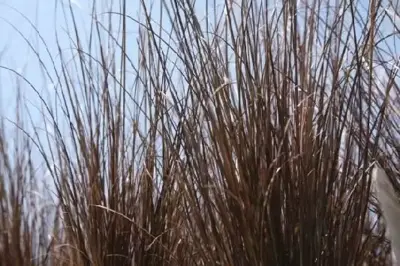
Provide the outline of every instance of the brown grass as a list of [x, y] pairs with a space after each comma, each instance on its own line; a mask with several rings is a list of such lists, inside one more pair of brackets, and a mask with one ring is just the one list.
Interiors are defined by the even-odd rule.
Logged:
[[[83, 33], [75, 21], [73, 9], [66, 7], [64, 13], [74, 21], [68, 30], [75, 59], [70, 61], [67, 53], [59, 43], [60, 65], [41, 65], [48, 77], [60, 86], [55, 103], [59, 108], [54, 110], [45, 98], [41, 98], [55, 136], [46, 138], [19, 133], [23, 138], [14, 142], [25, 144], [13, 153], [6, 149], [7, 136], [0, 133], [0, 265], [147, 265], [338, 265], [387, 265], [390, 261], [390, 246], [385, 239], [379, 210], [370, 194], [369, 170], [376, 160], [394, 177], [399, 156], [396, 138], [398, 131], [395, 99], [391, 98], [397, 91], [395, 66], [384, 65], [385, 56], [378, 44], [384, 41], [380, 28], [385, 12], [379, 1], [371, 1], [369, 10], [362, 14], [355, 2], [339, 1], [327, 11], [322, 0], [311, 2], [301, 8], [289, 1], [282, 7], [268, 10], [265, 1], [203, 1], [196, 10], [190, 0], [164, 1], [158, 11], [145, 1], [140, 4], [143, 17], [138, 19], [127, 11], [125, 1], [121, 1], [120, 11], [93, 9], [92, 31]], [[50, 211], [40, 211], [36, 202], [31, 202], [28, 189], [37, 185], [29, 152], [32, 145], [39, 149], [54, 182], [53, 190], [58, 204]], [[128, 25], [137, 23], [139, 31], [137, 63], [129, 53]], [[208, 10], [209, 16], [204, 20], [197, 10]], [[379, 83], [383, 70], [388, 76], [384, 83]], [[217, 2], [226, 8], [219, 13]], [[46, 142], [51, 146], [50, 152], [45, 149]]]

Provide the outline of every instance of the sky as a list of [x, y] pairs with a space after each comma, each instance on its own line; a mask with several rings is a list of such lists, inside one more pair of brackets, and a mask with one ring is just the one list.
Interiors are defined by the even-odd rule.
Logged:
[[[15, 122], [15, 101], [17, 93], [16, 84], [20, 83], [30, 116], [37, 128], [44, 131], [50, 128], [44, 128], [43, 121], [42, 103], [38, 93], [46, 99], [54, 99], [54, 94], [58, 87], [55, 81], [48, 78], [39, 65], [45, 65], [54, 78], [52, 59], [57, 65], [60, 60], [56, 39], [56, 34], [63, 51], [71, 51], [71, 59], [74, 53], [70, 47], [70, 38], [74, 39], [74, 35], [70, 37], [67, 33], [73, 33], [71, 15], [62, 13], [68, 8], [70, 2], [80, 31], [80, 36], [87, 37], [92, 20], [91, 11], [93, 0], [0, 0], [0, 27], [5, 37], [0, 39], [0, 115]], [[138, 32], [138, 23], [128, 18], [127, 23], [127, 52], [134, 63], [138, 60], [138, 48], [137, 44]], [[99, 20], [106, 19], [106, 15], [100, 13], [107, 11], [111, 4], [113, 12], [119, 12], [119, 0], [96, 0]], [[127, 1], [127, 13], [135, 19], [139, 18], [140, 0], [135, 1]], [[160, 1], [148, 1], [155, 15], [152, 19], [157, 23]], [[168, 19], [165, 15], [163, 27], [168, 27]], [[118, 26], [118, 15], [114, 15], [114, 24]], [[204, 9], [199, 8], [198, 13], [205, 15]], [[114, 37], [118, 34], [116, 26], [114, 26]], [[24, 79], [18, 77], [19, 73]], [[62, 5], [67, 8], [62, 9]]]
[[[48, 67], [50, 72], [52, 64], [50, 59], [53, 58], [57, 63], [60, 58], [58, 52], [55, 32], [57, 32], [58, 38], [62, 48], [66, 50], [70, 49], [70, 41], [67, 33], [68, 25], [71, 27], [71, 20], [69, 15], [64, 15], [61, 5], [68, 6], [68, 0], [0, 0], [0, 27], [7, 38], [1, 38], [0, 43], [0, 59], [1, 65], [12, 69], [23, 75], [40, 93], [51, 94], [54, 89], [54, 84], [40, 70], [38, 57], [33, 50], [34, 49], [38, 52], [43, 64]], [[13, 108], [9, 108], [9, 104], [15, 101], [16, 92], [15, 87], [15, 81], [16, 75], [4, 69], [0, 71], [1, 79], [1, 113], [6, 116], [14, 114]], [[78, 26], [82, 32], [89, 32], [89, 27], [91, 23], [90, 10], [90, 3], [86, 0], [71, 0], [71, 5], [74, 11], [77, 21]], [[25, 96], [31, 102], [31, 107], [40, 105], [37, 93], [25, 84], [23, 89]], [[114, 1], [103, 0], [98, 2], [100, 6]], [[47, 53], [46, 49], [50, 50], [51, 58]], [[41, 116], [34, 114], [40, 120]], [[31, 112], [35, 113], [34, 107]], [[137, 36], [131, 36], [133, 39]], [[39, 34], [43, 40], [40, 39]]]
[[[56, 81], [49, 78], [40, 66], [46, 66], [50, 74], [54, 79], [53, 59], [59, 70], [60, 58], [56, 40], [57, 38], [64, 52], [70, 51], [70, 58], [63, 58], [64, 62], [70, 60], [75, 53], [71, 47], [71, 39], [75, 40], [74, 36], [69, 36], [69, 32], [73, 34], [71, 14], [64, 14], [68, 9], [70, 3], [74, 13], [80, 33], [80, 37], [87, 38], [92, 20], [92, 0], [0, 0], [0, 28], [6, 38], [0, 38], [0, 116], [5, 118], [7, 136], [12, 137], [15, 131], [15, 126], [11, 123], [16, 121], [15, 111], [17, 91], [16, 84], [20, 84], [25, 104], [25, 118], [24, 131], [33, 136], [32, 123], [41, 136], [43, 140], [48, 132], [51, 136], [54, 132], [50, 126], [46, 127], [44, 123], [44, 116], [50, 121], [48, 113], [44, 111], [41, 96], [45, 101], [53, 102], [53, 109], [60, 106], [54, 106], [54, 98], [56, 91], [60, 89]], [[138, 59], [138, 48], [137, 44], [138, 32], [138, 23], [128, 18], [127, 23], [127, 52], [131, 60], [136, 63]], [[98, 12], [98, 20], [108, 19], [102, 12], [108, 11], [111, 4], [113, 12], [119, 12], [119, 0], [97, 0], [96, 4]], [[127, 12], [132, 18], [139, 19], [140, 0], [127, 1]], [[151, 5], [155, 15], [153, 19], [157, 22], [160, 1], [156, 0]], [[33, 158], [37, 160], [36, 164], [43, 164], [39, 151], [33, 147]], [[118, 35], [117, 28], [119, 16], [115, 15], [113, 36]], [[200, 8], [198, 12], [204, 15], [204, 11]], [[164, 23], [162, 27], [168, 27], [168, 23]], [[130, 75], [132, 82], [135, 75]], [[103, 21], [106, 26], [108, 21]], [[164, 22], [168, 20], [165, 16]]]
[[[68, 11], [68, 0], [0, 0], [0, 27], [4, 36], [0, 40], [0, 86], [0, 116], [10, 119], [5, 122], [7, 137], [11, 138], [15, 133], [15, 126], [11, 123], [16, 121], [16, 99], [17, 93], [16, 84], [21, 84], [21, 90], [26, 104], [24, 130], [33, 136], [33, 124], [43, 140], [47, 133], [53, 134], [52, 128], [45, 126], [43, 116], [49, 118], [48, 112], [43, 113], [44, 107], [38, 94], [42, 96], [46, 101], [54, 103], [54, 95], [59, 87], [54, 79], [50, 80], [41, 69], [40, 64], [47, 66], [50, 75], [54, 77], [53, 60], [58, 64], [60, 60], [56, 39], [56, 32], [60, 44], [63, 50], [69, 51], [72, 59], [73, 52], [70, 48], [70, 40], [68, 34], [71, 30], [71, 15], [65, 15], [63, 10]], [[75, 0], [71, 3], [78, 26], [82, 33], [89, 32], [89, 27], [91, 23], [91, 3], [86, 0]], [[47, 176], [48, 172], [45, 168], [38, 149], [33, 146], [33, 156], [35, 165]], [[114, 1], [103, 0], [98, 2], [99, 10], [104, 11], [101, 7], [107, 4], [107, 6]], [[131, 4], [127, 7], [133, 14], [137, 12], [137, 6]], [[136, 28], [129, 34], [132, 44], [137, 36], [135, 32]], [[115, 4], [114, 11], [118, 11], [118, 2], [114, 0]], [[18, 74], [22, 75], [26, 79], [18, 78]], [[11, 148], [13, 144], [11, 140], [8, 144]], [[61, 8], [63, 3], [67, 9]], [[39, 56], [42, 62], [38, 61]], [[131, 3], [135, 1], [126, 1]]]
[[[39, 94], [46, 100], [53, 99], [58, 86], [54, 78], [53, 59], [59, 70], [60, 59], [56, 39], [56, 34], [63, 51], [71, 56], [63, 60], [70, 60], [75, 53], [70, 46], [70, 38], [74, 39], [74, 36], [69, 36], [68, 32], [73, 32], [71, 16], [63, 13], [65, 9], [68, 13], [68, 0], [0, 0], [0, 27], [4, 35], [0, 40], [0, 81], [0, 114], [10, 120], [15, 121], [16, 84], [21, 83], [21, 90], [26, 101], [26, 107], [30, 116], [25, 119], [32, 119], [34, 124], [40, 129], [47, 130], [43, 124], [43, 107]], [[87, 37], [91, 23], [91, 1], [83, 0], [71, 0], [71, 5], [82, 37]], [[118, 1], [106, 0], [97, 1], [98, 11], [105, 11], [105, 7], [113, 3], [113, 11], [118, 12]], [[130, 49], [136, 50], [134, 46], [137, 35], [137, 26], [127, 35], [133, 45]], [[132, 1], [128, 1], [128, 9], [134, 16], [138, 11], [138, 5]], [[39, 65], [45, 65], [53, 79], [49, 78]], [[99, 21], [106, 17], [99, 14]], [[28, 121], [25, 127], [30, 126]], [[19, 73], [24, 79], [18, 77]], [[134, 52], [131, 56], [135, 59]]]

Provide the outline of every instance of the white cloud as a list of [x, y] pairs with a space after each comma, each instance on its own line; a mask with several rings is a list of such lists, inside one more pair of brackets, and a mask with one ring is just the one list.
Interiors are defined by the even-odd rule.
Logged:
[[79, 0], [70, 0], [71, 5], [74, 5], [80, 9], [82, 9], [82, 7]]

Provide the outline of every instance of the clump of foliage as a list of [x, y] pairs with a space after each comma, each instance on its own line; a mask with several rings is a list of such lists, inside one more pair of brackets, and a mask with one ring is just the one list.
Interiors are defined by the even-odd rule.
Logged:
[[[140, 18], [127, 12], [128, 1], [122, 1], [118, 12], [110, 8], [100, 12], [94, 0], [91, 31], [83, 33], [76, 21], [72, 6], [64, 7], [65, 15], [71, 18], [70, 37], [72, 50], [77, 54], [72, 63], [67, 58], [66, 52], [59, 43], [59, 65], [41, 65], [48, 77], [58, 84], [55, 109], [42, 97], [55, 136], [43, 139], [37, 134], [26, 136], [25, 146], [14, 154], [4, 147], [7, 138], [0, 134], [0, 239], [0, 265], [330, 265], [387, 265], [390, 261], [390, 244], [386, 241], [380, 212], [370, 192], [370, 169], [377, 160], [392, 177], [396, 177], [398, 119], [393, 94], [397, 93], [396, 66], [383, 63], [387, 56], [379, 45], [387, 38], [381, 34], [382, 21], [389, 19], [380, 2], [372, 0], [364, 11], [356, 1], [337, 1], [333, 7], [321, 0], [304, 3], [289, 1], [267, 5], [267, 1], [219, 1], [163, 0], [156, 8], [142, 0]], [[35, 184], [29, 152], [31, 145], [38, 147], [52, 178], [56, 203], [52, 211], [40, 212], [33, 219], [28, 189]], [[135, 43], [129, 41], [128, 34], [132, 21], [139, 27], [137, 59], [128, 52]], [[199, 10], [207, 10], [204, 18]]]

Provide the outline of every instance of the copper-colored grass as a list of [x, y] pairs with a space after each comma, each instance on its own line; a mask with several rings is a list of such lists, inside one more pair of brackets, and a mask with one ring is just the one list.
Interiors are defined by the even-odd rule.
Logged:
[[[48, 124], [54, 131], [54, 138], [43, 139], [37, 135], [26, 137], [25, 146], [14, 155], [5, 149], [6, 135], [0, 134], [0, 265], [124, 266], [197, 265], [286, 265], [300, 266], [387, 265], [390, 261], [390, 245], [385, 239], [380, 213], [370, 192], [369, 171], [376, 160], [392, 175], [396, 177], [397, 143], [396, 109], [389, 92], [398, 92], [395, 70], [381, 63], [389, 78], [381, 84], [372, 63], [383, 59], [377, 46], [383, 9], [377, 1], [370, 1], [370, 9], [363, 15], [354, 1], [339, 1], [327, 13], [337, 15], [328, 18], [321, 1], [309, 1], [307, 9], [294, 6], [293, 1], [286, 1], [283, 7], [267, 8], [266, 1], [204, 1], [195, 8], [190, 0], [163, 1], [158, 11], [145, 1], [141, 2], [142, 18], [137, 18], [126, 10], [126, 2], [122, 1], [119, 12], [105, 10], [100, 18], [100, 10], [93, 9], [93, 22], [90, 33], [83, 32], [75, 22], [73, 8], [64, 8], [65, 15], [72, 18], [69, 32], [76, 59], [70, 61], [63, 46], [59, 44], [59, 63], [41, 66], [59, 88], [56, 96], [57, 111], [42, 97]], [[36, 180], [31, 171], [30, 144], [38, 147], [54, 182], [52, 189], [57, 199], [56, 218], [44, 212], [30, 218], [36, 205], [30, 206], [28, 189]], [[137, 63], [127, 51], [133, 44], [127, 36], [131, 23], [136, 21], [139, 30]], [[197, 10], [208, 10], [209, 17], [203, 19]], [[51, 239], [34, 244], [34, 237], [46, 239], [49, 233]], [[46, 140], [51, 145], [50, 152], [43, 148]], [[218, 14], [218, 4], [226, 8]], [[50, 74], [54, 66], [57, 75]]]

